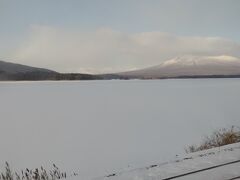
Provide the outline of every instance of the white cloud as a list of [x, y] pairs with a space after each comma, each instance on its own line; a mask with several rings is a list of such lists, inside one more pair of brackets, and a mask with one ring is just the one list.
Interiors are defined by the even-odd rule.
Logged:
[[19, 63], [48, 68], [63, 72], [85, 72], [96, 73], [121, 71], [145, 67], [158, 64], [170, 58], [187, 54], [196, 55], [203, 55], [207, 56], [212, 55], [223, 55], [240, 56], [240, 45], [230, 40], [218, 37], [193, 37], [177, 36], [172, 34], [159, 32], [127, 33], [120, 32], [105, 28], [99, 29], [95, 31], [88, 32], [44, 26], [33, 26], [29, 35], [25, 42], [23, 42], [13, 56], [14, 59]]

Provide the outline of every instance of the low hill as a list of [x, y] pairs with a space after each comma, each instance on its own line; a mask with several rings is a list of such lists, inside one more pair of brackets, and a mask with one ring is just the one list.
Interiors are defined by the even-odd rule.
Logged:
[[3, 81], [19, 81], [26, 80], [24, 81], [32, 80], [30, 81], [41, 80], [87, 80], [102, 79], [103, 77], [95, 75], [88, 74], [72, 73], [61, 73], [47, 69], [42, 68], [38, 68], [24, 65], [18, 64], [2, 61], [0, 61], [0, 80]]

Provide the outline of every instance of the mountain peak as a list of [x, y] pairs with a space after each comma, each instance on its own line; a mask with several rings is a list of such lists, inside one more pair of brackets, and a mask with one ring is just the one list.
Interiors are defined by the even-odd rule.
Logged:
[[160, 66], [171, 66], [175, 65], [188, 66], [192, 66], [201, 65], [210, 64], [215, 63], [213, 64], [219, 63], [217, 64], [226, 63], [236, 63], [240, 65], [240, 59], [236, 57], [226, 55], [214, 56], [199, 56], [189, 55], [185, 55], [183, 56], [175, 57], [175, 58], [168, 60], [162, 63]]

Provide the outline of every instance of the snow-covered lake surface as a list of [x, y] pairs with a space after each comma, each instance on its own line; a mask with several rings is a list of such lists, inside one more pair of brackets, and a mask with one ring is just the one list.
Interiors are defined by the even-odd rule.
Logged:
[[0, 141], [1, 145], [0, 158], [0, 167], [4, 165], [4, 161], [9, 161], [14, 168], [49, 166], [53, 163], [57, 164], [60, 168], [69, 171], [74, 170], [78, 172], [84, 177], [96, 177], [118, 171], [146, 166], [150, 164], [168, 161], [175, 158], [176, 154], [180, 155], [184, 154], [184, 148], [191, 144], [200, 143], [203, 136], [209, 134], [216, 129], [233, 125], [240, 126], [240, 79], [191, 79], [187, 80], [168, 80], [90, 81], [54, 82], [0, 82]]

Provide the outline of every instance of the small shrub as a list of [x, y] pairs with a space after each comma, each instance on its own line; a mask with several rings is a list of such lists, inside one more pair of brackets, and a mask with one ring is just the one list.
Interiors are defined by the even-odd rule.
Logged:
[[205, 137], [205, 138], [202, 143], [203, 144], [197, 145], [199, 146], [193, 145], [189, 146], [185, 151], [188, 153], [204, 150], [216, 147], [219, 147], [224, 145], [231, 144], [235, 143], [240, 142], [240, 129], [234, 126], [230, 127], [232, 128], [224, 128], [216, 131], [210, 136]]

